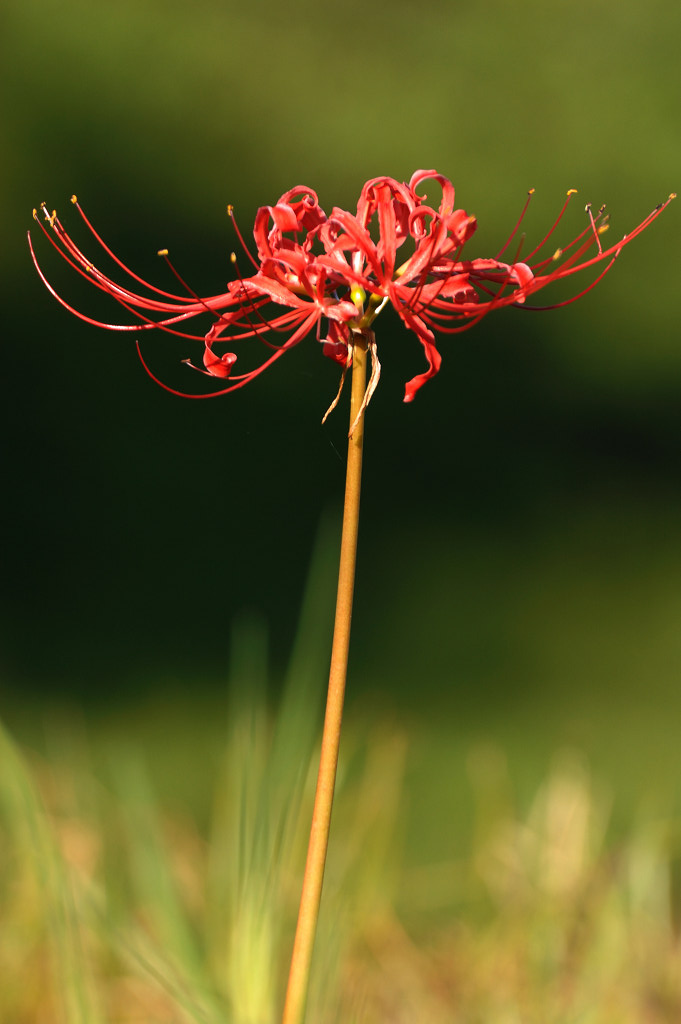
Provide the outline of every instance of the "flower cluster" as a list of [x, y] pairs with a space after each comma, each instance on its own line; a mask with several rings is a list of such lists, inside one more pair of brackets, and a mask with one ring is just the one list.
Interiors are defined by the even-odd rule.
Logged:
[[[374, 362], [367, 401], [380, 374], [371, 325], [384, 306], [389, 303], [419, 340], [425, 355], [427, 369], [406, 384], [404, 400], [410, 402], [425, 382], [439, 371], [441, 360], [435, 335], [467, 330], [493, 309], [508, 305], [548, 309], [571, 302], [588, 292], [607, 272], [623, 248], [645, 229], [671, 201], [673, 194], [624, 237], [605, 249], [600, 241], [608, 222], [603, 207], [595, 215], [587, 205], [585, 228], [568, 244], [556, 249], [552, 239], [575, 190], [569, 191], [557, 218], [540, 243], [520, 259], [520, 245], [512, 261], [502, 259], [518, 234], [532, 191], [509, 238], [494, 258], [464, 258], [464, 248], [476, 231], [476, 218], [455, 207], [455, 189], [448, 179], [434, 171], [419, 170], [407, 184], [388, 177], [373, 178], [363, 186], [355, 214], [335, 207], [327, 217], [312, 189], [301, 186], [283, 194], [276, 204], [258, 209], [253, 230], [256, 256], [250, 254], [235, 223], [237, 234], [255, 273], [241, 275], [234, 255], [235, 277], [221, 294], [201, 298], [182, 279], [168, 259], [167, 250], [160, 251], [185, 292], [174, 294], [145, 282], [112, 253], [72, 198], [93, 237], [129, 282], [118, 285], [80, 250], [57, 217], [43, 206], [44, 223], [33, 213], [47, 237], [70, 265], [97, 288], [115, 299], [135, 320], [125, 324], [100, 323], [71, 307], [54, 289], [41, 270], [29, 237], [33, 260], [45, 285], [63, 306], [87, 322], [112, 330], [138, 332], [156, 328], [203, 344], [202, 374], [226, 382], [219, 390], [185, 397], [201, 398], [224, 394], [244, 386], [313, 331], [325, 354], [348, 368], [357, 335], [367, 338]], [[596, 277], [570, 298], [550, 306], [530, 307], [527, 300], [541, 288], [600, 264]], [[236, 373], [237, 349], [249, 339], [265, 346], [266, 357], [251, 370]], [[208, 314], [213, 321], [206, 333], [189, 334], [182, 329], [185, 322]], [[439, 204], [430, 204], [424, 183], [437, 186]]]

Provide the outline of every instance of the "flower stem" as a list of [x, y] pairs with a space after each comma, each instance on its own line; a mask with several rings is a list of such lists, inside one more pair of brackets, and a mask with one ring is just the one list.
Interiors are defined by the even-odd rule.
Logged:
[[308, 850], [282, 1024], [303, 1024], [328, 844], [339, 748], [348, 658], [355, 572], [360, 502], [364, 422], [363, 402], [366, 388], [367, 338], [357, 332], [353, 337], [353, 355], [350, 416], [351, 432], [349, 438], [337, 598], [327, 700], [316, 791]]

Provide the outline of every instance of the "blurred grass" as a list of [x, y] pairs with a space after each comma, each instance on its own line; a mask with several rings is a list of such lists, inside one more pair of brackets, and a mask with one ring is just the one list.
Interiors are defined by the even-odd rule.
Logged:
[[[452, 779], [458, 758], [449, 766], [448, 790], [471, 804], [472, 816], [454, 851], [444, 843], [437, 860], [424, 859], [420, 835], [404, 846], [409, 803], [424, 800], [436, 812], [425, 828], [435, 836], [448, 801], [436, 799], [444, 784], [437, 758], [418, 746], [420, 777], [409, 779], [410, 737], [373, 719], [353, 724], [346, 737], [309, 1019], [321, 1022], [443, 1022], [637, 1024], [672, 1024], [681, 1012], [679, 949], [681, 834], [678, 819], [631, 806], [626, 827], [611, 830], [611, 795], [576, 752], [559, 755], [529, 798], [519, 800], [501, 748], [489, 744], [468, 749], [465, 772]], [[208, 780], [215, 809], [205, 825], [154, 793], [140, 752], [123, 739], [108, 748], [112, 766], [106, 778], [83, 762], [82, 740], [64, 742], [61, 756], [50, 761], [19, 750], [3, 731], [0, 747], [1, 893], [4, 910], [0, 952], [2, 1018], [17, 1024], [73, 1024], [189, 1021], [204, 1024], [275, 1024], [289, 950], [312, 791], [310, 749], [294, 741], [301, 717], [271, 719], [257, 696], [246, 713], [231, 718], [225, 735], [223, 772]], [[285, 792], [284, 777], [306, 782]]]
[[[27, 759], [3, 729], [0, 748], [1, 807], [3, 832], [2, 886], [11, 897], [0, 952], [1, 969], [15, 968], [6, 986], [0, 982], [0, 1005], [17, 1024], [44, 1019], [67, 1022], [161, 1020], [264, 1022], [276, 1020], [295, 921], [315, 777], [321, 690], [328, 648], [331, 606], [325, 545], [310, 581], [299, 642], [293, 653], [288, 681], [274, 719], [266, 707], [266, 639], [257, 621], [243, 621], [235, 637], [228, 703], [221, 706], [220, 752], [216, 765], [203, 735], [192, 732], [206, 725], [196, 707], [187, 709], [156, 751], [84, 726], [74, 715], [48, 721], [45, 753]], [[386, 836], [398, 807], [391, 769], [400, 762], [400, 745], [380, 743], [375, 751], [349, 741], [345, 765], [353, 780], [351, 798], [339, 812], [343, 843], [330, 871], [326, 914], [320, 929], [319, 976], [310, 1003], [331, 1020], [338, 968], [359, 902], [375, 904], [381, 890]], [[186, 763], [174, 756], [180, 747], [199, 764], [199, 803], [208, 796], [209, 814], [192, 815], [174, 791], [173, 776], [162, 769], [169, 752], [176, 772], [183, 773]], [[159, 800], [151, 777], [161, 768], [167, 799]], [[41, 984], [27, 986], [38, 962]]]
[[[273, 1024], [277, 1020], [295, 918], [313, 792], [321, 694], [329, 640], [331, 545], [322, 540], [314, 564], [294, 652], [279, 707], [269, 707], [266, 634], [256, 618], [236, 623], [228, 692], [223, 698], [169, 699], [134, 710], [135, 728], [108, 715], [87, 722], [72, 711], [45, 717], [42, 743], [35, 722], [32, 748], [0, 733], [0, 896], [4, 909], [0, 951], [0, 1007], [12, 1024], [153, 1024], [171, 1021], [210, 1024]], [[556, 750], [556, 735], [529, 713], [524, 722], [502, 710], [478, 710], [478, 729], [452, 729], [451, 704], [433, 698], [428, 717], [410, 722], [396, 709], [354, 703], [345, 736], [310, 1010], [313, 1021], [533, 1024], [580, 1022], [588, 1024], [672, 1024], [680, 1013], [681, 833], [677, 796], [665, 777], [643, 795], [617, 788], [622, 771], [593, 773], [579, 749]], [[600, 736], [598, 745], [612, 753], [637, 741], [643, 722], [618, 720], [618, 737]]]

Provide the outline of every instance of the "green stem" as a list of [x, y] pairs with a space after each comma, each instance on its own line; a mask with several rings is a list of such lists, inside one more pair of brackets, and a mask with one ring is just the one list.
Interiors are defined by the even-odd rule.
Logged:
[[337, 598], [326, 709], [314, 807], [295, 938], [283, 1015], [282, 1024], [303, 1024], [328, 844], [339, 748], [348, 659], [358, 534], [364, 424], [364, 412], [362, 405], [366, 389], [367, 339], [357, 332], [354, 337], [351, 396], [350, 424], [356, 424], [349, 438]]

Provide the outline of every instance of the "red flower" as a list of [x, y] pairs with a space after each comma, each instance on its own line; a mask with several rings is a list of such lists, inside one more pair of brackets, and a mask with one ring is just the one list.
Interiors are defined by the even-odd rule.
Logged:
[[[587, 225], [568, 245], [545, 252], [575, 191], [571, 189], [555, 221], [540, 243], [520, 261], [520, 247], [512, 263], [501, 260], [523, 221], [532, 192], [511, 235], [494, 258], [464, 259], [462, 250], [476, 230], [476, 219], [454, 205], [453, 183], [433, 171], [417, 171], [407, 185], [388, 177], [373, 178], [362, 188], [356, 215], [335, 207], [327, 218], [311, 188], [299, 187], [284, 194], [275, 206], [258, 209], [253, 232], [258, 258], [253, 258], [236, 232], [256, 272], [247, 278], [238, 274], [224, 293], [201, 298], [186, 285], [161, 251], [187, 294], [175, 295], [143, 281], [110, 251], [72, 198], [96, 241], [132, 283], [118, 285], [79, 250], [55, 214], [41, 207], [47, 225], [39, 225], [63, 258], [80, 274], [135, 316], [137, 323], [105, 324], [80, 313], [60, 297], [42, 273], [29, 237], [33, 259], [42, 280], [58, 301], [82, 320], [113, 330], [138, 332], [155, 328], [204, 343], [203, 368], [193, 367], [208, 376], [229, 381], [221, 390], [185, 397], [204, 398], [227, 393], [245, 385], [314, 330], [325, 354], [347, 367], [352, 359], [353, 335], [362, 334], [369, 339], [374, 369], [365, 400], [370, 398], [381, 372], [370, 327], [384, 305], [390, 302], [408, 328], [416, 334], [426, 354], [427, 370], [407, 383], [404, 400], [410, 402], [423, 384], [439, 370], [441, 359], [434, 335], [468, 330], [492, 309], [508, 305], [548, 309], [570, 303], [590, 290], [612, 266], [619, 253], [664, 210], [674, 195], [657, 207], [628, 234], [606, 249], [600, 242], [608, 223], [602, 207], [595, 216], [587, 205]], [[546, 307], [529, 307], [526, 300], [543, 287], [603, 263], [597, 277], [571, 297]], [[271, 351], [262, 362], [246, 372], [234, 373], [237, 356], [232, 350], [220, 353], [215, 349], [227, 344], [230, 350], [249, 338], [259, 340]], [[184, 322], [207, 314], [214, 320], [206, 333], [190, 334], [181, 329]], [[427, 179], [436, 183], [442, 196], [436, 209], [418, 190]], [[398, 264], [398, 249], [405, 252]]]

